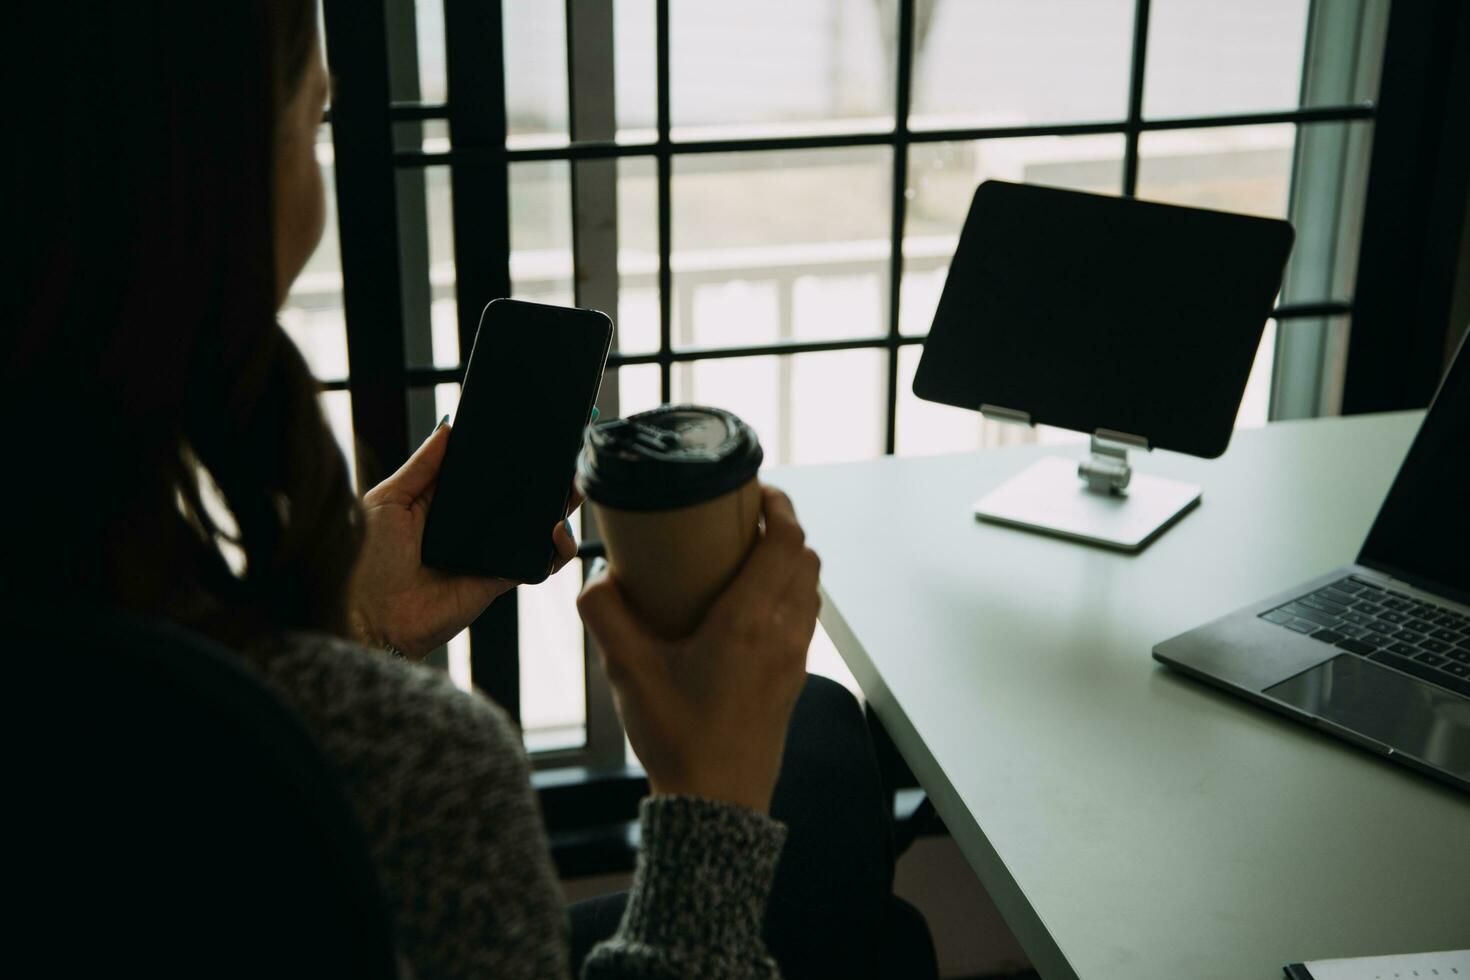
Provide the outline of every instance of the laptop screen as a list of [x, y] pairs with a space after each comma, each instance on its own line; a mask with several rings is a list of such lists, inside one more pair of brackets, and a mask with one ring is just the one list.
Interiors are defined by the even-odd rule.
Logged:
[[1360, 563], [1420, 587], [1428, 588], [1461, 602], [1470, 601], [1470, 473], [1470, 341], [1462, 343], [1378, 515], [1358, 559]]

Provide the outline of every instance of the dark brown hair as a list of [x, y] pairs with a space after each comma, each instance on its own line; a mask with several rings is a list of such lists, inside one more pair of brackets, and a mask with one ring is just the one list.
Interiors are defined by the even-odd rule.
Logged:
[[308, 0], [253, 0], [224, 3], [85, 4], [72, 24], [34, 36], [48, 66], [33, 105], [39, 109], [15, 185], [20, 214], [14, 239], [24, 247], [3, 344], [5, 413], [14, 430], [11, 478], [3, 491], [10, 521], [25, 524], [5, 552], [7, 597], [104, 603], [179, 619], [233, 643], [285, 629], [346, 630], [349, 582], [360, 546], [361, 516], [341, 455], [324, 422], [314, 382], [300, 354], [275, 321], [272, 179], [281, 110], [299, 87], [316, 44], [316, 5]]

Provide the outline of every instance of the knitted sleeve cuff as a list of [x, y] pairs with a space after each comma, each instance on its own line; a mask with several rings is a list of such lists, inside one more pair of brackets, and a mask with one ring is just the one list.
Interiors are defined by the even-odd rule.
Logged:
[[655, 796], [644, 800], [640, 811], [642, 843], [629, 902], [619, 929], [610, 945], [633, 958], [649, 957], [703, 978], [775, 974], [761, 938], [765, 907], [787, 832], [785, 826], [765, 815], [733, 804], [686, 796]]

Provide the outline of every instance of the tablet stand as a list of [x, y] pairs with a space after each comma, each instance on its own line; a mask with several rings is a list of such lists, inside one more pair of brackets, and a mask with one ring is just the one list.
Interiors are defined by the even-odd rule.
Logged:
[[[1086, 482], [1090, 491], [1101, 493], [1121, 493], [1127, 489], [1133, 471], [1127, 460], [1128, 445], [1139, 445], [1135, 437], [1100, 429], [1091, 438], [1090, 454], [1078, 462], [1078, 476]], [[1148, 449], [1145, 441], [1140, 448]]]
[[[1200, 501], [1201, 489], [1198, 485], [1133, 472], [1127, 454], [1130, 447], [1150, 451], [1146, 438], [1101, 428], [1092, 434], [1089, 453], [1076, 463], [1059, 456], [1047, 456], [975, 503], [974, 510], [980, 520], [1028, 529], [1135, 553]], [[984, 404], [981, 413], [997, 420], [1031, 425], [1030, 414]]]
[[975, 504], [979, 518], [1127, 551], [1138, 551], [1199, 501], [1200, 487], [1132, 472], [1128, 450], [1165, 449], [1205, 459], [1219, 458], [1228, 446], [1245, 387], [1281, 282], [1294, 234], [1289, 224], [1277, 220], [1038, 186], [986, 180], [975, 191], [914, 376], [913, 393], [921, 399], [1028, 425], [1043, 424], [1088, 434], [1092, 448], [1082, 461], [1044, 458]]

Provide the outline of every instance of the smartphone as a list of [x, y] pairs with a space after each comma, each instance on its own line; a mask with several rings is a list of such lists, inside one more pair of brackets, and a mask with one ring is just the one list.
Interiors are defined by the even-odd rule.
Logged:
[[505, 578], [532, 585], [549, 577], [555, 558], [552, 530], [565, 517], [571, 494], [576, 460], [600, 385], [613, 333], [612, 321], [603, 312], [497, 298], [484, 308], [469, 360], [458, 407], [427, 519], [421, 552], [424, 564], [449, 570]]

